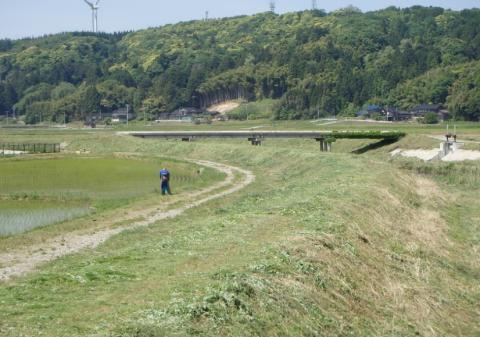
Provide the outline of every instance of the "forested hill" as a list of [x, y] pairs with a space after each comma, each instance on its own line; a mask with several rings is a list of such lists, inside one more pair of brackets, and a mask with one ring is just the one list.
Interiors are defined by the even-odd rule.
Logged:
[[387, 104], [405, 108], [421, 103], [445, 103], [457, 117], [479, 120], [480, 114], [480, 9], [474, 9], [457, 12], [438, 8], [413, 7], [405, 9], [390, 8], [365, 14], [351, 7], [326, 14], [321, 11], [308, 11], [278, 15], [271, 13], [204, 21], [194, 21], [123, 34], [66, 33], [42, 38], [0, 42], [0, 111], [15, 109], [17, 114], [25, 114], [27, 122], [37, 122], [41, 113], [42, 119], [63, 120], [64, 111], [70, 119], [81, 119], [101, 109], [105, 112], [130, 104], [136, 112], [152, 117], [156, 114], [183, 106], [203, 107], [226, 99], [241, 98], [252, 100], [267, 98], [279, 99], [274, 111], [277, 118], [308, 118], [316, 115], [318, 108], [324, 115], [352, 111], [369, 102]]

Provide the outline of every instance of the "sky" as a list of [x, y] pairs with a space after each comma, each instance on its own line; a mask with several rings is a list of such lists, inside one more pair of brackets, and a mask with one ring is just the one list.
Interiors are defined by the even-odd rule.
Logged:
[[[100, 0], [99, 6], [98, 19], [99, 30], [109, 32], [133, 30], [159, 26], [169, 23], [199, 19], [203, 18], [207, 10], [211, 18], [225, 17], [263, 12], [269, 9], [270, 0], [239, 0], [235, 2], [227, 0]], [[15, 39], [25, 37], [32, 37], [68, 31], [82, 31], [91, 30], [91, 9], [81, 0], [0, 0], [0, 38], [6, 38]], [[437, 6], [457, 10], [467, 8], [480, 7], [480, 0], [388, 0], [382, 1], [366, 0], [362, 1], [348, 0], [327, 1], [317, 0], [318, 8], [324, 9], [328, 12], [351, 5], [358, 7], [363, 11], [369, 11], [384, 8], [389, 6], [406, 7], [415, 5], [430, 6]], [[312, 5], [312, 0], [276, 0], [277, 13], [310, 9]]]

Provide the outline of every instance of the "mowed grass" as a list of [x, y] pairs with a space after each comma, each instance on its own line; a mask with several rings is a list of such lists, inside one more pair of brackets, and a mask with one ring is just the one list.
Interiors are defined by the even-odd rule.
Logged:
[[142, 158], [137, 156], [117, 157], [81, 157], [53, 156], [48, 158], [6, 159], [0, 160], [0, 235], [8, 235], [20, 233], [30, 229], [73, 219], [88, 214], [93, 210], [97, 212], [121, 206], [135, 199], [159, 195], [159, 170], [165, 166], [172, 171], [171, 183], [174, 193], [180, 193], [205, 186], [212, 182], [221, 178], [222, 174], [209, 169], [202, 169], [200, 175], [199, 166], [190, 163], [160, 158]]
[[[101, 155], [121, 150], [151, 156], [161, 153], [166, 156], [216, 160], [253, 170], [257, 177], [255, 183], [239, 193], [189, 211], [177, 218], [161, 221], [149, 227], [122, 233], [96, 249], [64, 257], [41, 268], [39, 272], [0, 286], [0, 336], [113, 336], [117, 337], [192, 336], [474, 336], [479, 335], [478, 310], [480, 295], [478, 284], [478, 211], [480, 207], [475, 188], [455, 180], [440, 181], [438, 186], [412, 172], [418, 170], [390, 160], [387, 152], [376, 151], [374, 156], [343, 153], [319, 153], [318, 147], [310, 142], [267, 142], [264, 147], [252, 147], [246, 142], [234, 141], [222, 142], [204, 141], [189, 143], [114, 137], [104, 132], [94, 136], [81, 135], [69, 139], [71, 149], [89, 149]], [[338, 146], [347, 150], [363, 144], [346, 143]], [[451, 202], [446, 193], [454, 199], [461, 194], [463, 199]], [[463, 201], [469, 201], [468, 209], [461, 206]], [[51, 139], [63, 139], [56, 134]], [[403, 143], [416, 142], [416, 138]]]
[[[116, 138], [100, 132], [93, 142], [88, 135], [35, 135], [47, 139], [68, 139], [73, 149], [87, 149], [104, 154], [119, 150], [221, 160], [253, 169], [257, 175], [257, 183], [236, 197], [213, 203], [207, 208], [135, 233], [126, 233], [98, 250], [60, 260], [41, 270], [40, 274], [21, 280], [2, 291], [2, 333], [6, 335], [93, 335], [144, 336], [167, 335], [308, 335], [316, 332], [322, 335], [413, 335], [419, 332], [425, 335], [475, 335], [478, 329], [474, 316], [479, 297], [475, 283], [478, 267], [474, 265], [475, 231], [475, 199], [471, 198], [468, 209], [462, 206], [463, 198], [447, 209], [448, 228], [454, 238], [453, 254], [445, 259], [443, 249], [429, 244], [450, 242], [441, 237], [427, 243], [404, 228], [404, 224], [418, 216], [415, 209], [424, 203], [411, 186], [405, 187], [395, 166], [372, 159], [341, 155], [319, 155], [316, 142], [289, 142], [267, 142], [263, 148], [253, 148], [246, 142], [201, 142], [189, 144]], [[386, 190], [407, 205], [394, 212], [398, 204], [379, 191]], [[404, 146], [430, 141], [416, 136], [402, 140]], [[356, 144], [335, 145], [335, 150], [355, 148]], [[453, 184], [449, 192], [456, 193], [460, 189]]]

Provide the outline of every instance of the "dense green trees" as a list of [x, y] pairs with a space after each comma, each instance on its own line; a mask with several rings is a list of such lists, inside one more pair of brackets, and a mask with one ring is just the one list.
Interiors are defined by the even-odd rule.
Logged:
[[93, 114], [97, 114], [100, 110], [101, 96], [96, 87], [90, 84], [86, 89], [81, 96], [80, 103], [80, 110], [83, 118], [89, 117]]
[[321, 114], [350, 113], [367, 102], [383, 103], [405, 108], [422, 103], [442, 103], [448, 105], [457, 118], [478, 119], [478, 74], [480, 55], [480, 10], [451, 11], [440, 8], [415, 6], [403, 10], [393, 7], [374, 12], [363, 13], [352, 7], [326, 14], [321, 11], [308, 11], [277, 15], [270, 13], [206, 21], [193, 21], [130, 33], [116, 34], [68, 33], [33, 39], [0, 41], [0, 112], [14, 107], [33, 124], [41, 120], [61, 120], [64, 114], [70, 119], [85, 118], [94, 113], [108, 112], [128, 104], [140, 115], [152, 118], [160, 113], [184, 106], [202, 107], [228, 99], [241, 98], [249, 100], [279, 99], [273, 110], [276, 118], [311, 118]]
[[453, 112], [456, 116], [466, 118], [464, 119], [480, 121], [480, 64], [476, 64], [478, 65], [468, 71], [464, 71], [459, 74], [459, 78], [453, 85], [451, 89], [451, 93], [447, 100], [449, 110]]

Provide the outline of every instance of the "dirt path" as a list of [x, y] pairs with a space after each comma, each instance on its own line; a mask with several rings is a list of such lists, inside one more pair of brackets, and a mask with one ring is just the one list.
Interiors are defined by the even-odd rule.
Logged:
[[[191, 161], [197, 164], [215, 169], [226, 174], [226, 180], [201, 190], [185, 195], [186, 198], [194, 200], [180, 207], [166, 211], [162, 211], [152, 212], [152, 210], [147, 210], [142, 214], [135, 214], [138, 216], [143, 216], [144, 220], [139, 221], [129, 225], [120, 227], [105, 229], [92, 233], [69, 233], [38, 245], [23, 248], [6, 253], [0, 254], [0, 281], [6, 281], [15, 276], [20, 276], [33, 271], [40, 265], [65, 255], [77, 252], [83, 249], [91, 249], [97, 247], [111, 237], [124, 231], [150, 225], [160, 220], [176, 217], [188, 210], [194, 208], [212, 200], [217, 199], [236, 192], [242, 189], [254, 181], [255, 177], [252, 172], [235, 167], [208, 161], [198, 161]], [[242, 174], [242, 179], [234, 185], [235, 173]], [[228, 188], [210, 195], [204, 195], [210, 192], [224, 188]]]

